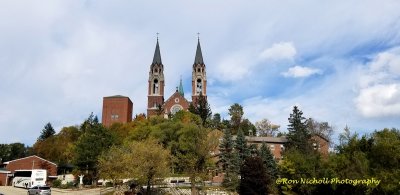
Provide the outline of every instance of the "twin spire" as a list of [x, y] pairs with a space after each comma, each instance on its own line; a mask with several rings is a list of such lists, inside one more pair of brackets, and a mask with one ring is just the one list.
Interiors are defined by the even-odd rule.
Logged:
[[157, 38], [157, 42], [154, 55], [152, 64], [162, 64], [160, 50], [159, 46], [158, 37]]
[[[157, 41], [154, 55], [152, 64], [162, 64], [161, 56], [160, 51], [158, 37], [157, 35]], [[204, 64], [200, 43], [199, 39], [198, 37], [198, 42], [196, 52], [194, 63], [195, 64]]]

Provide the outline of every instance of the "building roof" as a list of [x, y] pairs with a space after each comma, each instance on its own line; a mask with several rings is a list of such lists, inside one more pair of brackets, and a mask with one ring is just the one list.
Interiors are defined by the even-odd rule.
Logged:
[[157, 37], [157, 42], [154, 55], [152, 64], [162, 64], [160, 51], [158, 39]]
[[5, 162], [3, 162], [3, 164], [7, 164], [18, 161], [29, 158], [33, 157], [36, 158], [40, 159], [56, 166], [57, 166], [57, 164], [47, 160], [35, 155], [31, 155], [33, 156], [28, 156], [26, 157], [13, 160]]
[[[246, 140], [249, 142], [256, 142], [263, 143], [261, 142], [272, 143], [287, 143], [287, 138], [285, 137], [263, 137], [249, 136], [245, 136]], [[233, 136], [232, 139], [235, 140], [236, 140], [236, 136]]]
[[200, 43], [200, 42], [198, 38], [197, 50], [196, 48], [196, 54], [194, 62], [194, 64], [204, 64], [203, 58], [202, 55]]
[[119, 95], [112, 95], [114, 96], [109, 96], [103, 98], [128, 98], [130, 97]]

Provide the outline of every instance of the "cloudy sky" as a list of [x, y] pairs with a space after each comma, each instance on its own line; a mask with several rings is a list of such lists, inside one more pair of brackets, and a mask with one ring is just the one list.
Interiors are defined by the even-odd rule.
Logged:
[[266, 118], [286, 129], [288, 117], [294, 105], [298, 105], [306, 116], [331, 123], [338, 134], [346, 125], [360, 134], [387, 127], [400, 127], [400, 0], [374, 1], [357, 0], [345, 1], [268, 1], [264, 0], [246, 1], [215, 1], [211, 0], [195, 1], [172, 0], [166, 1], [108, 1], [102, 0], [70, 1], [23, 1], [5, 0], [0, 3], [0, 143], [22, 142], [29, 145], [33, 144], [47, 122], [51, 122], [57, 131], [66, 126], [80, 124], [92, 112], [101, 118], [102, 97], [119, 94], [129, 96], [134, 104], [134, 114], [146, 112], [148, 71], [154, 52], [157, 31], [159, 36], [162, 59], [165, 68], [166, 86], [166, 98], [173, 93], [182, 75], [186, 97], [190, 99], [191, 68], [194, 60], [198, 31], [200, 36], [204, 60], [207, 67], [209, 101], [214, 113], [221, 113], [226, 119], [229, 106], [236, 102], [243, 105], [246, 118], [254, 122]]

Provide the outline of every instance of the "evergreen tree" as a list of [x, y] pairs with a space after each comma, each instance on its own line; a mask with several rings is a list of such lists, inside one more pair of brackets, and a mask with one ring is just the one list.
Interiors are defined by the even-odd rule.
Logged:
[[219, 149], [221, 153], [220, 156], [220, 162], [222, 166], [222, 171], [225, 173], [224, 178], [222, 184], [227, 190], [234, 191], [237, 189], [239, 182], [238, 176], [239, 174], [238, 157], [237, 153], [234, 150], [234, 143], [232, 139], [232, 136], [229, 129], [225, 129], [224, 132], [223, 139], [219, 146]]
[[44, 128], [41, 132], [41, 134], [38, 139], [38, 141], [43, 141], [48, 138], [54, 135], [55, 133], [55, 131], [50, 122], [46, 124]]
[[244, 135], [240, 128], [239, 130], [235, 141], [235, 147], [237, 154], [238, 152], [239, 160], [239, 166], [241, 166], [246, 158], [250, 156], [250, 152], [248, 147], [247, 144], [247, 140], [246, 140]]
[[264, 166], [261, 158], [257, 156], [253, 157], [249, 157], [245, 159], [244, 163], [241, 167], [240, 175], [241, 175], [240, 183], [239, 194], [244, 195], [263, 195], [268, 194], [268, 190], [267, 186], [272, 182], [266, 176], [266, 175], [265, 171], [261, 171], [259, 170], [264, 170]]
[[202, 125], [205, 126], [208, 118], [211, 117], [212, 112], [211, 111], [210, 106], [208, 103], [207, 98], [200, 93], [199, 97], [196, 102], [190, 104], [188, 110], [194, 114], [199, 115], [202, 121]]
[[288, 139], [287, 148], [288, 149], [294, 148], [299, 150], [304, 153], [306, 153], [310, 151], [312, 147], [311, 146], [309, 142], [311, 135], [307, 128], [307, 122], [303, 116], [303, 111], [299, 110], [297, 106], [294, 106], [293, 111], [293, 112], [288, 119], [289, 121], [287, 139]]
[[261, 159], [263, 160], [263, 163], [266, 169], [267, 176], [268, 176], [274, 181], [277, 177], [278, 172], [277, 170], [277, 166], [272, 153], [271, 152], [268, 146], [263, 142], [259, 151]]

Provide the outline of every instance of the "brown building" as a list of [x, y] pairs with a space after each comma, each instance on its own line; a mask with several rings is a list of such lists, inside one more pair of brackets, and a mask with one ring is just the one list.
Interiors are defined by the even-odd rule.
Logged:
[[[164, 116], [168, 116], [169, 114], [173, 114], [180, 110], [188, 110], [190, 103], [184, 96], [184, 92], [181, 78], [180, 84], [175, 93], [169, 98], [165, 102], [164, 94], [165, 90], [164, 89], [165, 84], [164, 71], [164, 66], [162, 62], [161, 57], [160, 49], [158, 39], [157, 40], [156, 47], [152, 63], [150, 67], [148, 85], [148, 98], [147, 115], [148, 117], [153, 116], [157, 114], [161, 114], [160, 111], [163, 111]], [[192, 93], [191, 95], [193, 104], [194, 103], [195, 105], [201, 93], [207, 99], [207, 94], [206, 87], [207, 83], [206, 74], [206, 67], [203, 60], [200, 43], [198, 38], [198, 40], [194, 63], [192, 66]]]
[[21, 170], [42, 169], [46, 169], [47, 171], [48, 180], [52, 179], [57, 178], [57, 165], [54, 163], [39, 157], [35, 155], [31, 156], [10, 161], [4, 162], [0, 165], [0, 186], [12, 185], [11, 184], [13, 178], [12, 175], [15, 171], [16, 170]]
[[122, 123], [126, 123], [132, 121], [132, 117], [133, 105], [132, 101], [127, 97], [119, 95], [115, 95], [117, 96], [104, 97], [103, 99], [102, 120], [102, 124], [107, 127], [111, 126], [113, 122], [114, 123], [117, 122]]

